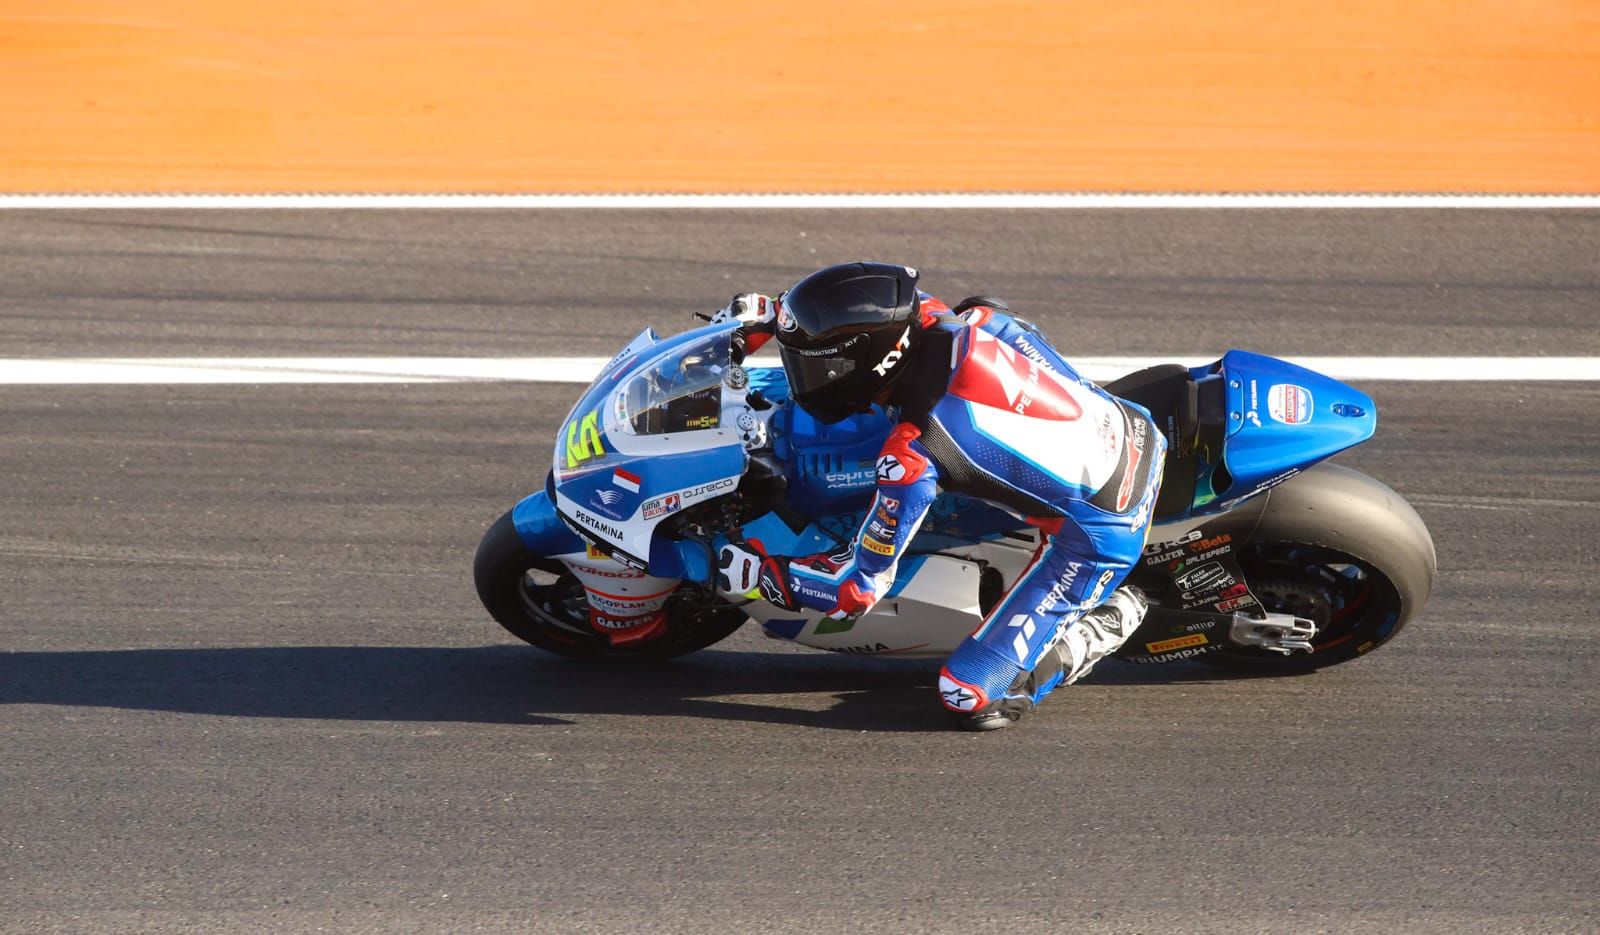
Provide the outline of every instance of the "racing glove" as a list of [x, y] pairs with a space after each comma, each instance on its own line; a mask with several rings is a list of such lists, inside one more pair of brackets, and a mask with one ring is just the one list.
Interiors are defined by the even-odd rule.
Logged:
[[[796, 558], [769, 555], [758, 539], [732, 541], [719, 551], [718, 587], [724, 594], [749, 599], [762, 598], [787, 610], [797, 611], [805, 607], [824, 611], [831, 620], [852, 620], [868, 612], [877, 601], [877, 596], [865, 575], [853, 569], [840, 579], [839, 570], [853, 561], [850, 551], [833, 554], [824, 553]], [[797, 575], [806, 579], [805, 600], [796, 592], [795, 581]], [[815, 578], [808, 571], [818, 573]]]
[[718, 587], [724, 594], [751, 600], [762, 598], [791, 612], [800, 609], [792, 590], [787, 557], [769, 555], [760, 541], [740, 539], [723, 546], [719, 554]]
[[727, 306], [714, 314], [710, 320], [714, 324], [738, 322], [740, 326], [736, 335], [736, 342], [746, 354], [753, 354], [776, 333], [778, 308], [776, 300], [759, 293], [746, 293], [734, 296]]

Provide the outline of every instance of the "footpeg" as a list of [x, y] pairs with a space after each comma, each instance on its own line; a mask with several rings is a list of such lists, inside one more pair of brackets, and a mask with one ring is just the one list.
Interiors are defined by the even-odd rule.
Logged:
[[1287, 614], [1268, 613], [1264, 619], [1252, 617], [1235, 612], [1229, 635], [1233, 642], [1240, 645], [1258, 648], [1286, 655], [1301, 651], [1309, 654], [1314, 651], [1310, 641], [1319, 631], [1311, 620]]

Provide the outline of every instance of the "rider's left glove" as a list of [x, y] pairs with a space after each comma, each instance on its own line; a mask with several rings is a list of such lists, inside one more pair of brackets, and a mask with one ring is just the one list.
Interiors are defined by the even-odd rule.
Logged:
[[751, 600], [761, 598], [790, 611], [801, 609], [792, 592], [788, 557], [769, 555], [759, 540], [750, 539], [731, 542], [721, 549], [719, 555], [718, 586], [720, 591], [727, 595]]
[[777, 332], [778, 303], [774, 299], [759, 293], [746, 293], [734, 296], [727, 306], [713, 315], [710, 321], [714, 324], [739, 322], [738, 339], [745, 354], [753, 354]]

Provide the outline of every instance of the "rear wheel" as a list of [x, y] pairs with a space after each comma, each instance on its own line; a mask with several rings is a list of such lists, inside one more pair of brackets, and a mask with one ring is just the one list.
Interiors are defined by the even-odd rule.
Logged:
[[1405, 610], [1398, 588], [1383, 568], [1333, 548], [1285, 542], [1254, 542], [1238, 556], [1253, 593], [1268, 612], [1292, 614], [1313, 621], [1318, 631], [1312, 642], [1314, 653], [1287, 656], [1259, 649], [1233, 647], [1200, 657], [1206, 661], [1234, 668], [1280, 672], [1309, 671], [1346, 661], [1366, 653], [1392, 638], [1403, 627]]
[[475, 582], [482, 603], [494, 619], [516, 637], [547, 651], [573, 659], [664, 659], [695, 651], [716, 643], [738, 629], [747, 618], [740, 610], [727, 606], [698, 606], [681, 594], [673, 596], [666, 605], [668, 628], [657, 638], [616, 646], [589, 625], [587, 598], [579, 581], [561, 562], [530, 552], [517, 534], [509, 511], [491, 526], [481, 542], [474, 563]]
[[1349, 468], [1325, 462], [1271, 491], [1257, 527], [1237, 557], [1252, 591], [1267, 611], [1292, 614], [1312, 620], [1318, 628], [1311, 654], [1284, 655], [1256, 648], [1233, 646], [1198, 658], [1214, 664], [1262, 672], [1305, 672], [1361, 657], [1394, 637], [1418, 613], [1430, 595], [1436, 567], [1434, 547], [1425, 525], [1405, 500], [1380, 482]]

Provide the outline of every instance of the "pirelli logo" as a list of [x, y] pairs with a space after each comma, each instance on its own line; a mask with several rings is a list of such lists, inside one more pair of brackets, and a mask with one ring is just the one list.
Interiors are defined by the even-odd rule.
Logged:
[[1180, 637], [1146, 644], [1147, 652], [1152, 653], [1161, 653], [1173, 650], [1202, 645], [1208, 642], [1207, 638], [1204, 634], [1196, 633]]
[[875, 553], [891, 557], [894, 553], [894, 549], [892, 545], [884, 543], [870, 536], [863, 536], [861, 540], [861, 545], [868, 550]]

